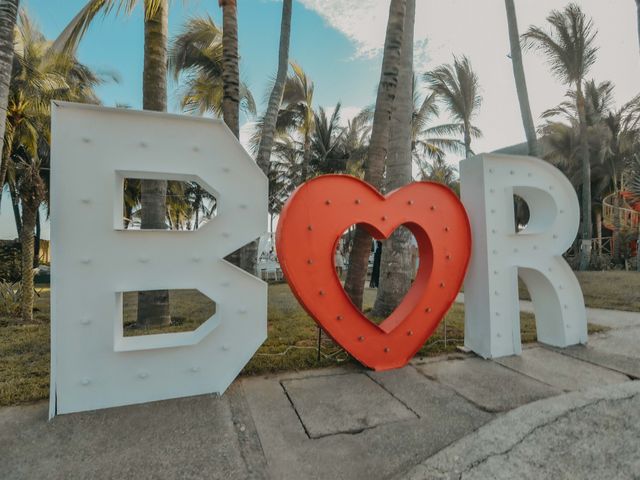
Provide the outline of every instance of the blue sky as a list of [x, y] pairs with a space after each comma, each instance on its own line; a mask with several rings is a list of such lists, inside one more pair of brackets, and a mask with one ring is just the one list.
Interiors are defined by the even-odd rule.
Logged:
[[[439, 64], [451, 61], [453, 55], [467, 54], [480, 78], [484, 102], [475, 123], [484, 131], [484, 137], [476, 142], [474, 151], [487, 151], [522, 141], [523, 136], [510, 61], [507, 56], [509, 48], [503, 0], [417, 0], [416, 31], [416, 69], [419, 74]], [[315, 84], [315, 103], [328, 109], [341, 100], [345, 118], [353, 115], [361, 108], [373, 103], [379, 72], [389, 0], [295, 0], [292, 25], [291, 58], [301, 64]], [[129, 16], [117, 17], [113, 14], [96, 22], [89, 31], [79, 49], [79, 59], [95, 69], [117, 71], [122, 82], [100, 86], [99, 93], [106, 106], [121, 103], [137, 108], [141, 106], [141, 78], [143, 46], [142, 14], [140, 6]], [[640, 56], [638, 50], [635, 3], [630, 0], [582, 0], [580, 4], [598, 28], [599, 58], [590, 75], [597, 80], [612, 80], [616, 86], [616, 97], [621, 104], [640, 91]], [[262, 108], [270, 80], [275, 73], [281, 9], [279, 0], [239, 0], [239, 34], [241, 61], [241, 74]], [[535, 117], [561, 101], [566, 90], [550, 73], [543, 59], [532, 51], [524, 55], [533, 112]], [[87, 0], [22, 0], [48, 37], [55, 37]], [[173, 0], [170, 15], [170, 34], [176, 34], [188, 16], [210, 14], [219, 24], [221, 15], [217, 0]], [[543, 25], [550, 9], [564, 7], [569, 0], [516, 0], [521, 32], [531, 24]], [[179, 102], [176, 85], [171, 84], [170, 109], [176, 112]]]
[[[326, 23], [316, 12], [296, 3], [293, 16], [292, 29], [291, 58], [299, 62], [317, 85], [315, 95], [318, 105], [333, 105], [343, 97], [356, 105], [366, 105], [374, 94], [377, 63], [374, 58], [363, 57], [355, 58], [355, 49], [352, 41]], [[105, 105], [124, 103], [136, 108], [141, 107], [143, 43], [142, 10], [139, 6], [130, 16], [112, 14], [94, 23], [79, 48], [79, 59], [94, 69], [116, 71], [121, 77], [121, 83], [101, 86], [98, 93]], [[271, 78], [275, 73], [281, 10], [281, 2], [262, 0], [239, 0], [239, 40], [241, 56], [241, 76], [249, 86], [258, 102], [263, 101]], [[83, 6], [87, 0], [23, 0], [23, 4], [42, 29], [47, 37], [54, 38]], [[221, 25], [221, 13], [216, 0], [178, 0], [172, 2], [170, 14], [170, 35], [179, 32], [184, 21], [191, 16], [210, 14], [217, 23]], [[170, 110], [178, 110], [178, 98], [175, 85], [171, 85]]]
[[[451, 62], [453, 55], [467, 54], [480, 79], [484, 101], [474, 123], [484, 132], [484, 137], [473, 142], [475, 152], [491, 151], [504, 146], [522, 142], [524, 138], [510, 60], [504, 0], [417, 0], [415, 58], [416, 72], [421, 73], [442, 63]], [[315, 105], [331, 108], [340, 100], [343, 105], [343, 121], [374, 101], [380, 67], [389, 0], [295, 0], [292, 25], [291, 58], [301, 64], [315, 84]], [[121, 76], [121, 83], [101, 86], [98, 92], [105, 105], [127, 104], [134, 108], [140, 108], [143, 47], [142, 13], [139, 6], [130, 17], [111, 15], [94, 23], [79, 49], [80, 60], [95, 69], [116, 71]], [[640, 64], [635, 3], [631, 0], [580, 0], [580, 5], [598, 29], [598, 60], [588, 76], [598, 81], [611, 80], [616, 85], [615, 94], [619, 106], [640, 92]], [[276, 68], [281, 8], [280, 0], [239, 0], [239, 34], [242, 78], [249, 86], [259, 104], [259, 113], [263, 111], [265, 95]], [[542, 111], [561, 103], [567, 88], [550, 74], [544, 59], [534, 52], [525, 52], [524, 59], [533, 113], [537, 122]], [[87, 0], [21, 0], [48, 37], [55, 38]], [[221, 15], [217, 0], [174, 0], [170, 14], [170, 33], [175, 34], [188, 16], [210, 14], [219, 24]], [[521, 32], [531, 25], [543, 25], [550, 10], [564, 7], [569, 0], [515, 0]], [[0, 217], [0, 238], [13, 238], [15, 233], [8, 202], [4, 201]], [[178, 101], [175, 85], [170, 85], [170, 110], [177, 111]], [[249, 133], [251, 119], [243, 118], [242, 137]], [[457, 163], [458, 158], [448, 158], [450, 162]]]

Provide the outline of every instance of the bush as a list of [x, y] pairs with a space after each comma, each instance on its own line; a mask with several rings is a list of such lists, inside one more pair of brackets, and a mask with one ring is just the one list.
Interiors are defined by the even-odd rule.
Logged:
[[0, 316], [15, 317], [20, 314], [20, 284], [14, 284], [7, 282], [0, 281]]
[[0, 282], [7, 282], [14, 283], [19, 281], [21, 277], [21, 249], [19, 241], [0, 241]]
[[589, 269], [599, 271], [610, 270], [613, 265], [613, 260], [611, 255], [605, 254], [600, 255], [596, 254], [592, 254], [590, 261]]

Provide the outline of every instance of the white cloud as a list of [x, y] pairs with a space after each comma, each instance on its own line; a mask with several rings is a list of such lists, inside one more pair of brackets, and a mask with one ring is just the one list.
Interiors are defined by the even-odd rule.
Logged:
[[[342, 126], [347, 126], [348, 122], [358, 115], [363, 109], [360, 107], [345, 105], [341, 105], [340, 112], [340, 119], [339, 124]], [[323, 107], [328, 118], [332, 116], [335, 108], [335, 104], [331, 106]]]
[[300, 0], [300, 2], [308, 8], [315, 11], [326, 20], [328, 24], [345, 35], [355, 43], [357, 56], [374, 56], [378, 54], [383, 45], [389, 6], [389, 0]]
[[[490, 151], [506, 145], [522, 142], [524, 138], [510, 60], [507, 56], [509, 47], [504, 0], [471, 1], [467, 0], [417, 0], [415, 35], [416, 43], [416, 70], [420, 73], [439, 64], [451, 61], [453, 54], [467, 54], [480, 78], [485, 102], [475, 123], [484, 131], [485, 137], [475, 142], [474, 149], [478, 151]], [[615, 0], [581, 0], [580, 4], [599, 30], [597, 41], [600, 47], [598, 62], [589, 74], [598, 81], [612, 80], [616, 86], [616, 98], [619, 104], [628, 100], [640, 91], [640, 56], [638, 52], [635, 2]], [[389, 4], [389, 0], [300, 0], [306, 7], [315, 11], [331, 26], [353, 41], [356, 57], [378, 57], [383, 47]], [[544, 110], [559, 103], [567, 89], [553, 78], [543, 58], [529, 51], [525, 56], [525, 67], [535, 121]], [[545, 18], [551, 9], [563, 8], [569, 0], [538, 0], [534, 1], [516, 0], [521, 33], [531, 24], [544, 25]]]

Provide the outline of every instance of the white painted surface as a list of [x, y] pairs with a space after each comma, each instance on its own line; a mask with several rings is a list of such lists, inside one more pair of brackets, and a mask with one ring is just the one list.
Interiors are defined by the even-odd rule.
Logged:
[[[579, 205], [575, 191], [566, 177], [549, 163], [535, 158], [492, 154], [484, 154], [461, 161], [461, 196], [470, 218], [473, 236], [473, 248], [471, 261], [465, 283], [465, 346], [485, 358], [493, 358], [521, 353], [517, 275], [523, 279], [532, 297], [539, 342], [561, 347], [587, 342], [587, 323], [583, 295], [577, 279], [562, 255], [575, 239], [579, 224]], [[525, 198], [532, 214], [529, 223], [523, 231], [515, 234], [513, 194]]]
[[[225, 256], [264, 233], [267, 228], [267, 179], [221, 121], [160, 113], [123, 110], [56, 102], [53, 107], [51, 196], [52, 226], [52, 355], [50, 415], [224, 391], [267, 337], [267, 284], [223, 260]], [[122, 230], [122, 179], [126, 176], [196, 181], [216, 195], [219, 203], [217, 216], [196, 232]], [[198, 289], [216, 302], [216, 314], [193, 332], [123, 338], [121, 292], [156, 289]]]

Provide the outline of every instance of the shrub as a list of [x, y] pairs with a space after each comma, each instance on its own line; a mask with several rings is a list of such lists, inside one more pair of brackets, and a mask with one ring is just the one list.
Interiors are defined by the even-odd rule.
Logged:
[[13, 284], [8, 282], [0, 281], [0, 316], [17, 317], [20, 312], [20, 284]]
[[10, 282], [14, 283], [20, 281], [21, 271], [21, 250], [20, 243], [16, 241], [0, 241], [0, 282]]

